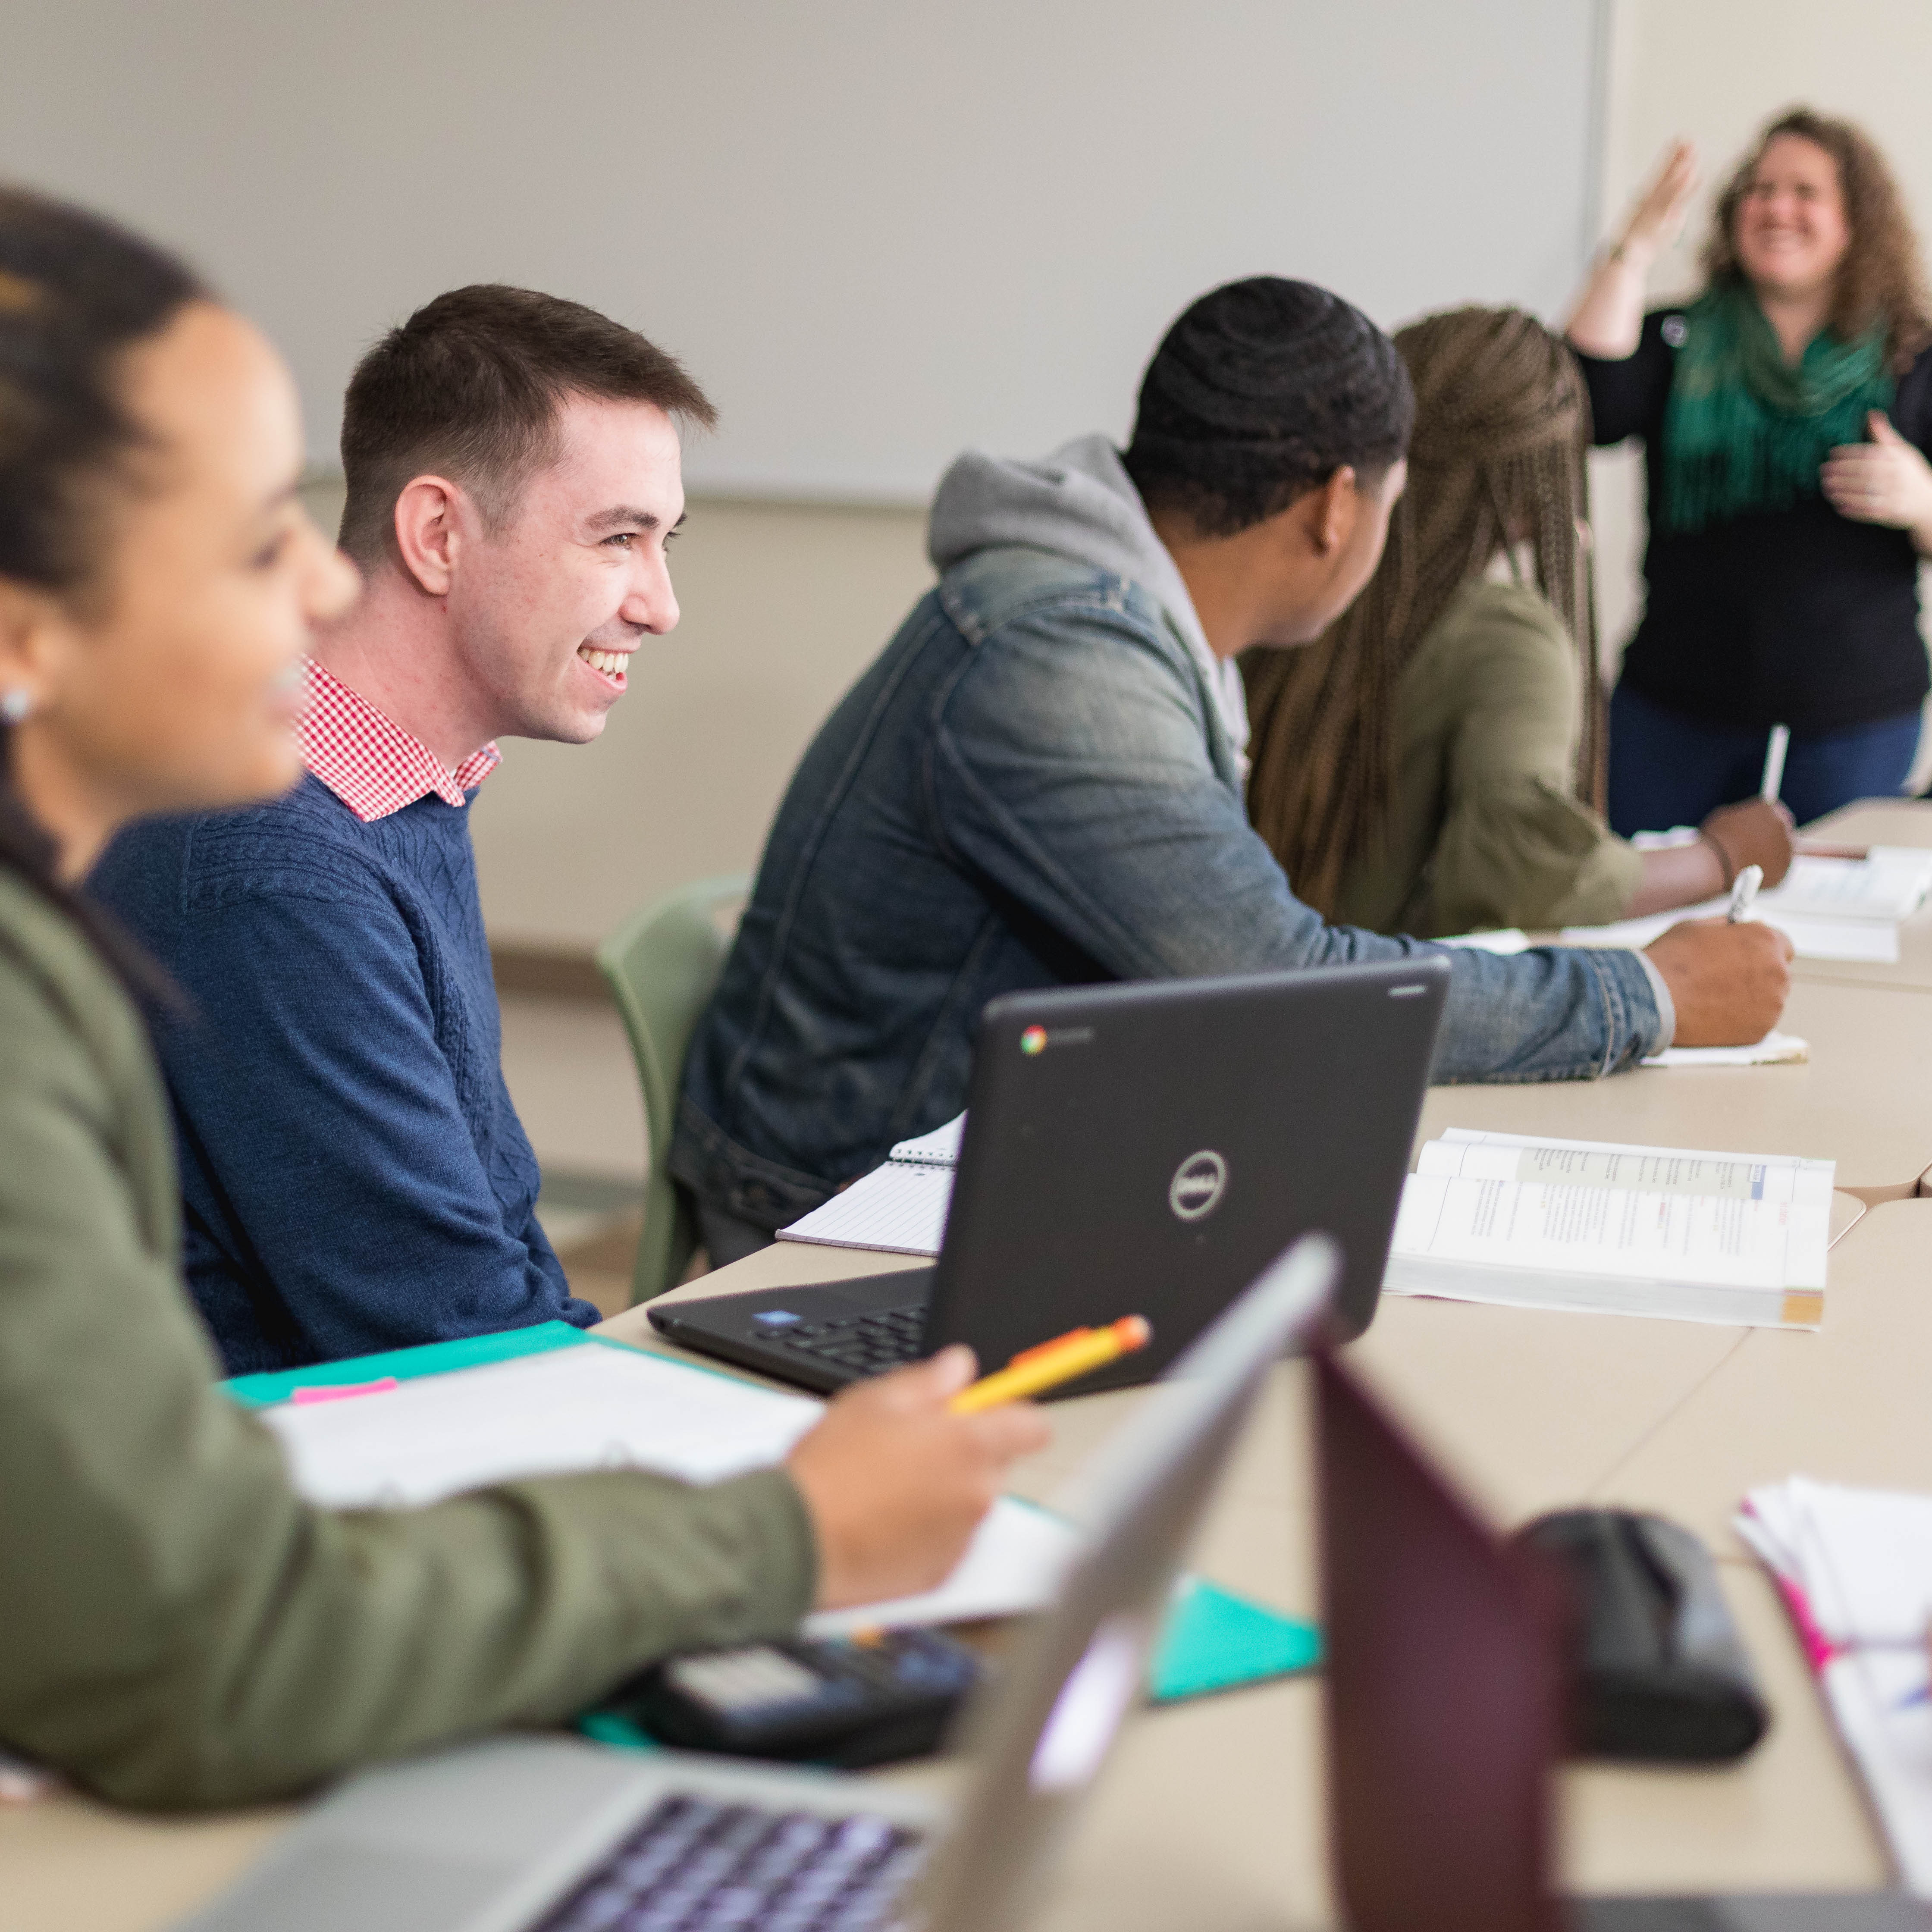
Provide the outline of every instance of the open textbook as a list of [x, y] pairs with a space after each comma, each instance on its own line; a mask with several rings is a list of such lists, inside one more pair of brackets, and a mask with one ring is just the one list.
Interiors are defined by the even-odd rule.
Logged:
[[1389, 1292], [1588, 1312], [1636, 1314], [1730, 1324], [1816, 1328], [1822, 1323], [1834, 1163], [1788, 1157], [1678, 1150], [1452, 1130], [1426, 1145], [1405, 1186], [1384, 1285]]
[[914, 1255], [937, 1256], [941, 1246], [965, 1116], [964, 1113], [929, 1134], [893, 1145], [886, 1162], [797, 1221], [778, 1231], [778, 1239]]
[[[1759, 894], [1750, 915], [1784, 930], [1799, 957], [1865, 963], [1896, 963], [1899, 957], [1898, 924], [1919, 910], [1932, 890], [1932, 852], [1902, 848], [1873, 847], [1863, 860], [1798, 855], [1780, 885]], [[1680, 920], [1724, 917], [1729, 908], [1727, 895], [1672, 911], [1592, 928], [1566, 928], [1562, 937], [1569, 944], [1641, 948]]]
[[1768, 1567], [1782, 1593], [1838, 1728], [1866, 1784], [1907, 1891], [1932, 1899], [1932, 1700], [1929, 1700], [1926, 1630], [1932, 1615], [1932, 1496], [1846, 1487], [1798, 1478], [1751, 1490], [1734, 1522], [1739, 1534]]

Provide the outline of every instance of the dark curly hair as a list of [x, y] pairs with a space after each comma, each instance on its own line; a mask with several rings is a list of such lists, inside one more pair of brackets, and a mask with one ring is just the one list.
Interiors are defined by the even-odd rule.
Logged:
[[1150, 363], [1140, 389], [1136, 427], [1123, 460], [1148, 509], [1177, 512], [1202, 537], [1234, 535], [1274, 515], [1348, 464], [1365, 476], [1384, 471], [1406, 453], [1414, 418], [1414, 395], [1402, 362], [1388, 337], [1366, 316], [1339, 297], [1308, 284], [1262, 276], [1226, 285], [1198, 299], [1173, 323]]
[[1919, 245], [1892, 172], [1875, 143], [1854, 124], [1798, 106], [1780, 115], [1768, 125], [1728, 182], [1716, 204], [1712, 232], [1702, 253], [1702, 264], [1712, 283], [1742, 281], [1744, 275], [1735, 251], [1735, 224], [1738, 209], [1772, 141], [1787, 135], [1809, 141], [1831, 154], [1836, 165], [1850, 236], [1847, 251], [1840, 266], [1828, 327], [1843, 341], [1852, 341], [1878, 326], [1884, 328], [1888, 356], [1900, 374], [1932, 340], [1932, 300], [1928, 298]]

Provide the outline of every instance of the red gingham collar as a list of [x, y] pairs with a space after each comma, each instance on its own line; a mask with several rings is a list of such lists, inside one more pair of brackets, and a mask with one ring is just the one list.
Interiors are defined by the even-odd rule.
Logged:
[[310, 658], [305, 662], [308, 703], [297, 728], [305, 766], [365, 824], [389, 815], [431, 792], [454, 807], [466, 804], [466, 791], [478, 785], [501, 760], [496, 744], [488, 743], [451, 771], [423, 744]]

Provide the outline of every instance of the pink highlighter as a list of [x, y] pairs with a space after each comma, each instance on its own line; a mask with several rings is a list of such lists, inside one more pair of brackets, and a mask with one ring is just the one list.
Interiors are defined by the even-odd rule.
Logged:
[[380, 1393], [394, 1389], [399, 1385], [395, 1376], [387, 1376], [364, 1382], [350, 1384], [299, 1387], [292, 1392], [290, 1400], [296, 1406], [310, 1406]]

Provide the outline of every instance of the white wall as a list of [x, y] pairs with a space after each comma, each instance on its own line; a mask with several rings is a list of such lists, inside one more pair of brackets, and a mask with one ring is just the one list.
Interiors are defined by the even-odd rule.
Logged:
[[[1786, 107], [1802, 104], [1858, 121], [1882, 147], [1901, 182], [1922, 236], [1932, 216], [1932, 117], [1925, 112], [1927, 80], [1932, 70], [1932, 7], [1918, 0], [1612, 0], [1603, 176], [1606, 234], [1615, 231], [1670, 140], [1683, 134], [1699, 145], [1706, 183], [1682, 244], [1660, 265], [1652, 282], [1657, 299], [1668, 299], [1700, 286], [1696, 262], [1716, 193], [1764, 124]], [[1641, 613], [1642, 481], [1640, 459], [1633, 451], [1592, 459], [1599, 605], [1608, 659], [1615, 662]], [[1932, 758], [1932, 732], [1922, 746], [1922, 766]]]
[[0, 171], [100, 205], [182, 245], [287, 349], [304, 388], [314, 452], [332, 455], [343, 382], [368, 340], [438, 290], [479, 278], [523, 281], [602, 307], [682, 352], [724, 410], [723, 433], [690, 458], [699, 488], [914, 501], [963, 446], [1030, 453], [1090, 430], [1125, 430], [1138, 374], [1161, 330], [1187, 300], [1224, 279], [1264, 270], [1302, 274], [1342, 290], [1384, 322], [1453, 299], [1558, 300], [1579, 263], [1592, 156], [1591, 0], [1484, 0], [1479, 8], [1414, 0], [974, 0], [971, 6], [874, 0], [11, 0], [0, 46]]

